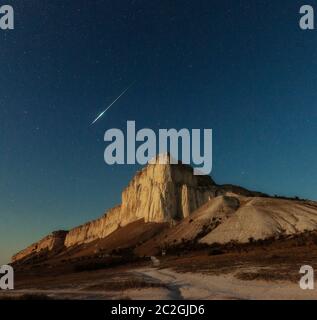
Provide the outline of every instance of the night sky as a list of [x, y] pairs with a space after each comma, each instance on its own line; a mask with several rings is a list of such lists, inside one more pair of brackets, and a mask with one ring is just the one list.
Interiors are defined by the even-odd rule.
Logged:
[[[230, 183], [273, 194], [302, 197], [317, 200], [317, 145], [316, 141], [317, 123], [317, 31], [302, 31], [299, 27], [299, 9], [306, 1], [223, 0], [189, 1], [184, 0], [134, 1], [123, 0], [93, 1], [8, 0], [1, 3], [11, 4], [15, 11], [15, 30], [0, 32], [0, 264], [7, 262], [12, 254], [54, 230], [70, 228], [102, 215], [105, 210], [120, 202], [121, 191], [127, 184], [139, 166], [107, 166], [102, 155], [107, 144], [103, 140], [104, 132], [110, 128], [125, 128], [127, 120], [135, 120], [138, 128], [213, 128], [213, 177], [217, 183]], [[136, 84], [93, 127], [89, 124], [103, 110], [134, 80]]]

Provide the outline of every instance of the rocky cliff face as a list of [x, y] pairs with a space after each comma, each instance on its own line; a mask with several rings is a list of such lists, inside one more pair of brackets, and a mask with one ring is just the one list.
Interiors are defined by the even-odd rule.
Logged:
[[65, 247], [70, 247], [76, 245], [93, 241], [97, 239], [105, 237], [117, 229], [120, 225], [120, 218], [121, 206], [118, 206], [111, 209], [100, 218], [89, 222], [83, 225], [74, 228], [69, 231], [66, 237], [65, 242]]
[[67, 231], [56, 231], [51, 234], [47, 236], [39, 241], [31, 245], [25, 249], [21, 251], [12, 257], [12, 262], [14, 262], [22, 259], [26, 257], [40, 252], [44, 250], [52, 251], [53, 250], [57, 250], [63, 248]]
[[171, 222], [182, 219], [206, 202], [215, 195], [217, 187], [209, 176], [194, 176], [192, 167], [179, 164], [175, 165], [163, 164], [156, 162], [147, 166], [136, 174], [130, 183], [122, 193], [122, 204], [106, 212], [104, 216], [88, 223], [70, 230], [66, 237], [65, 246], [68, 247], [88, 242], [105, 237], [120, 227], [124, 226], [132, 222], [142, 219], [146, 222]]
[[209, 198], [214, 196], [216, 188], [214, 183], [209, 176], [194, 176], [192, 167], [180, 164], [175, 165], [151, 164], [138, 173], [132, 180], [126, 189], [122, 192], [121, 220], [123, 225], [135, 220], [142, 218], [147, 222], [165, 222], [182, 219], [208, 200]]

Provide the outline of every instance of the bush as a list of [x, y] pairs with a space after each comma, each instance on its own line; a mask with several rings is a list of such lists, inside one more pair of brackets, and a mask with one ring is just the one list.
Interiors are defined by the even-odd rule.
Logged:
[[208, 255], [211, 256], [220, 255], [225, 253], [225, 251], [224, 251], [220, 248], [213, 248], [209, 251]]

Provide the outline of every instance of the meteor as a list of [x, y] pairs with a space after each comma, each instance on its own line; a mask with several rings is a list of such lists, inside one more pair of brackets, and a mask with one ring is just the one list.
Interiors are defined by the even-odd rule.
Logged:
[[135, 82], [131, 83], [115, 100], [102, 112], [98, 115], [96, 119], [91, 123], [91, 125], [95, 124], [98, 120], [99, 119], [111, 108], [111, 106], [115, 104], [116, 102], [117, 101], [132, 87]]

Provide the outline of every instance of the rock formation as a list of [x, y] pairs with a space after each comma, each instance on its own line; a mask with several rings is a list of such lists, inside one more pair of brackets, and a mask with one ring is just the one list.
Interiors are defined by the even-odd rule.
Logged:
[[103, 217], [70, 230], [65, 241], [65, 246], [68, 247], [88, 242], [105, 237], [117, 229], [137, 220], [144, 219], [145, 222], [171, 222], [182, 219], [206, 202], [212, 197], [214, 197], [217, 189], [215, 184], [209, 176], [194, 176], [192, 167], [181, 164], [174, 165], [166, 164], [161, 164], [157, 162], [150, 164], [137, 173], [122, 193], [122, 204], [106, 212]]
[[[317, 204], [312, 202], [286, 199], [275, 199], [258, 192], [254, 192], [232, 185], [218, 185], [208, 176], [195, 176], [191, 167], [180, 163], [176, 164], [164, 164], [158, 163], [157, 159], [137, 173], [122, 193], [122, 200], [121, 204], [109, 210], [100, 218], [72, 229], [68, 232], [55, 232], [15, 255], [11, 260], [16, 261], [41, 252], [64, 249], [65, 251], [72, 250], [83, 244], [97, 246], [94, 241], [104, 239], [98, 243], [105, 243], [110, 234], [122, 234], [121, 228], [126, 228], [136, 221], [141, 221], [148, 225], [152, 222], [156, 237], [146, 240], [142, 250], [142, 243], [135, 252], [139, 251], [142, 255], [147, 254], [146, 249], [160, 248], [172, 245], [197, 242], [209, 244], [216, 243], [226, 243], [231, 241], [248, 242], [250, 238], [256, 240], [271, 237], [277, 237], [282, 234], [294, 234], [309, 230], [317, 230]], [[159, 228], [155, 224], [165, 224], [164, 231]], [[165, 163], [170, 159], [167, 154]]]
[[12, 257], [12, 262], [14, 262], [22, 259], [28, 256], [30, 256], [45, 250], [51, 251], [58, 250], [64, 247], [65, 238], [67, 233], [67, 231], [56, 231], [51, 234], [45, 237], [39, 241], [33, 244], [16, 254]]
[[[72, 229], [66, 234], [64, 243], [65, 247], [69, 247], [93, 241], [105, 237], [117, 229], [137, 220], [144, 219], [145, 222], [168, 222], [172, 223], [190, 215], [195, 210], [210, 199], [216, 195], [218, 188], [210, 176], [193, 176], [193, 170], [190, 166], [181, 164], [162, 164], [162, 158], [158, 158], [137, 173], [122, 193], [122, 204], [109, 210], [100, 218]], [[50, 235], [17, 254], [13, 257], [13, 261], [19, 260], [30, 254], [46, 249], [50, 250], [54, 248], [55, 237]], [[169, 163], [169, 155], [165, 155], [165, 162]]]

